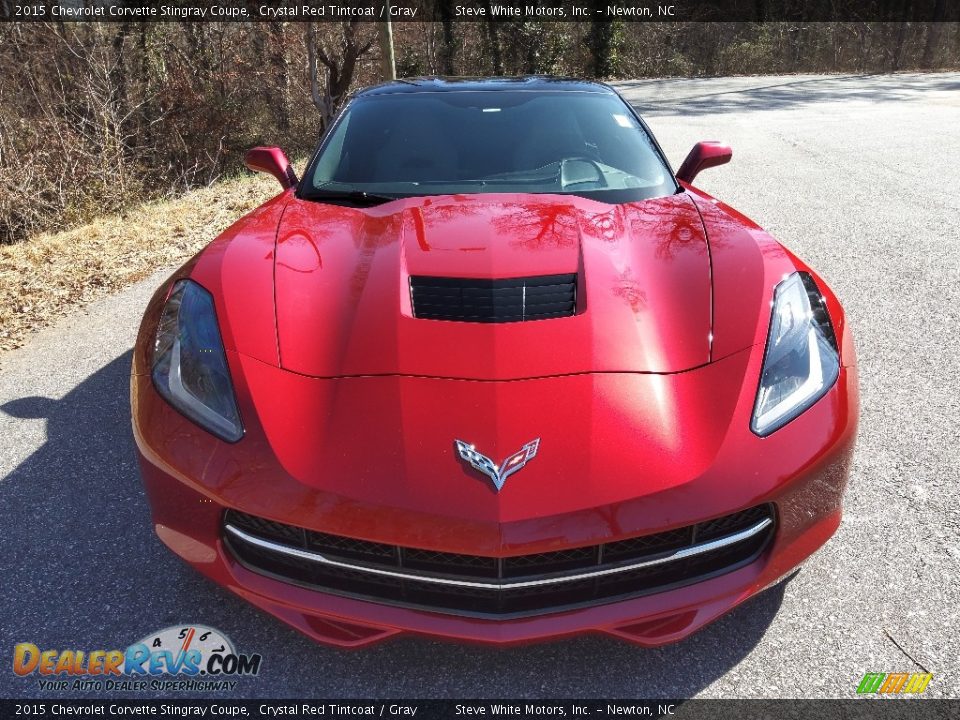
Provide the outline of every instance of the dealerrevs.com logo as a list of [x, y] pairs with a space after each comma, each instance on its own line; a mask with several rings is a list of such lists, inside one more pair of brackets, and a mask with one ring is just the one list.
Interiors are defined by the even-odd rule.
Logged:
[[87, 691], [229, 691], [234, 689], [239, 678], [258, 675], [261, 663], [261, 654], [239, 654], [230, 640], [218, 630], [200, 625], [184, 625], [169, 627], [146, 637], [122, 650], [42, 649], [33, 643], [23, 642], [14, 647], [13, 672], [22, 677], [37, 677], [40, 690]]

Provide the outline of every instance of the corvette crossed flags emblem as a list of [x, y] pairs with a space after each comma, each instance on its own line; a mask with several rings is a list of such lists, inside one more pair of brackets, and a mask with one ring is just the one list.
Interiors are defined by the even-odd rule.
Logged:
[[458, 439], [454, 441], [460, 457], [472, 467], [490, 477], [497, 492], [501, 490], [508, 477], [521, 469], [532, 459], [536, 456], [541, 438], [536, 438], [523, 446], [520, 450], [506, 458], [503, 462], [498, 465], [492, 460], [476, 450], [474, 445], [465, 442]]

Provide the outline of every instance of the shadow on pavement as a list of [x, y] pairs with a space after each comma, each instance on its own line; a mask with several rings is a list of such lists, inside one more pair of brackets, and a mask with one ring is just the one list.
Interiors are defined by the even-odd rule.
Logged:
[[[659, 98], [663, 88], [676, 89], [678, 82], [677, 78], [660, 80], [639, 80], [617, 83], [617, 88], [642, 116], [718, 114], [727, 112], [788, 109], [823, 103], [860, 101], [879, 102], [899, 102], [925, 99], [924, 94], [932, 91], [943, 92], [960, 90], [960, 80], [956, 74], [896, 75], [870, 75], [804, 78], [763, 86], [764, 78], [755, 78], [756, 86], [745, 84], [741, 87], [734, 84], [738, 79], [733, 77], [729, 90], [700, 92], [702, 88], [716, 86], [704, 84], [704, 79], [693, 78], [688, 80], [690, 92], [680, 92]], [[651, 99], [644, 99], [645, 93]]]
[[[683, 643], [651, 651], [598, 635], [509, 649], [443, 643], [410, 637], [355, 652], [334, 650], [316, 644], [202, 578], [167, 551], [154, 536], [137, 469], [129, 418], [128, 393], [129, 351], [86, 379], [60, 400], [28, 396], [4, 404], [0, 410], [16, 418], [47, 418], [47, 441], [0, 483], [0, 556], [5, 559], [5, 577], [0, 590], [0, 641], [8, 660], [14, 643], [31, 642], [45, 649], [121, 649], [156, 630], [180, 623], [199, 623], [217, 628], [231, 637], [239, 651], [263, 654], [261, 675], [240, 681], [234, 696], [257, 697], [559, 697], [622, 697], [685, 698], [697, 693], [741, 661], [761, 639], [783, 601], [783, 584], [752, 600]], [[17, 678], [7, 667], [0, 675], [0, 697], [41, 696], [35, 677]]]

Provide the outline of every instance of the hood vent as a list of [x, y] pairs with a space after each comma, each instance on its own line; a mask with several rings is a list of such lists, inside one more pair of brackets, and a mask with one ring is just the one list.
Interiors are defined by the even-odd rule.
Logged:
[[523, 278], [499, 279], [467, 279], [440, 277], [410, 276], [410, 282], [413, 314], [416, 318], [468, 322], [516, 322], [573, 316], [575, 314], [577, 274], [564, 274]]

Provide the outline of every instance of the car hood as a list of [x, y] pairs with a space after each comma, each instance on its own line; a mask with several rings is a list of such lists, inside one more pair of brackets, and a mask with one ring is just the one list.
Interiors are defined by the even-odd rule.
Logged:
[[[276, 235], [275, 274], [276, 321], [280, 367], [315, 377], [407, 375], [482, 380], [505, 380], [591, 372], [680, 372], [709, 362], [711, 309], [710, 261], [703, 226], [693, 201], [683, 193], [615, 207], [574, 196], [495, 194], [404, 199], [363, 209], [292, 199], [284, 210]], [[498, 323], [465, 322], [416, 318], [411, 307], [410, 277], [505, 279], [576, 273], [578, 305], [574, 316], [542, 320]]]

